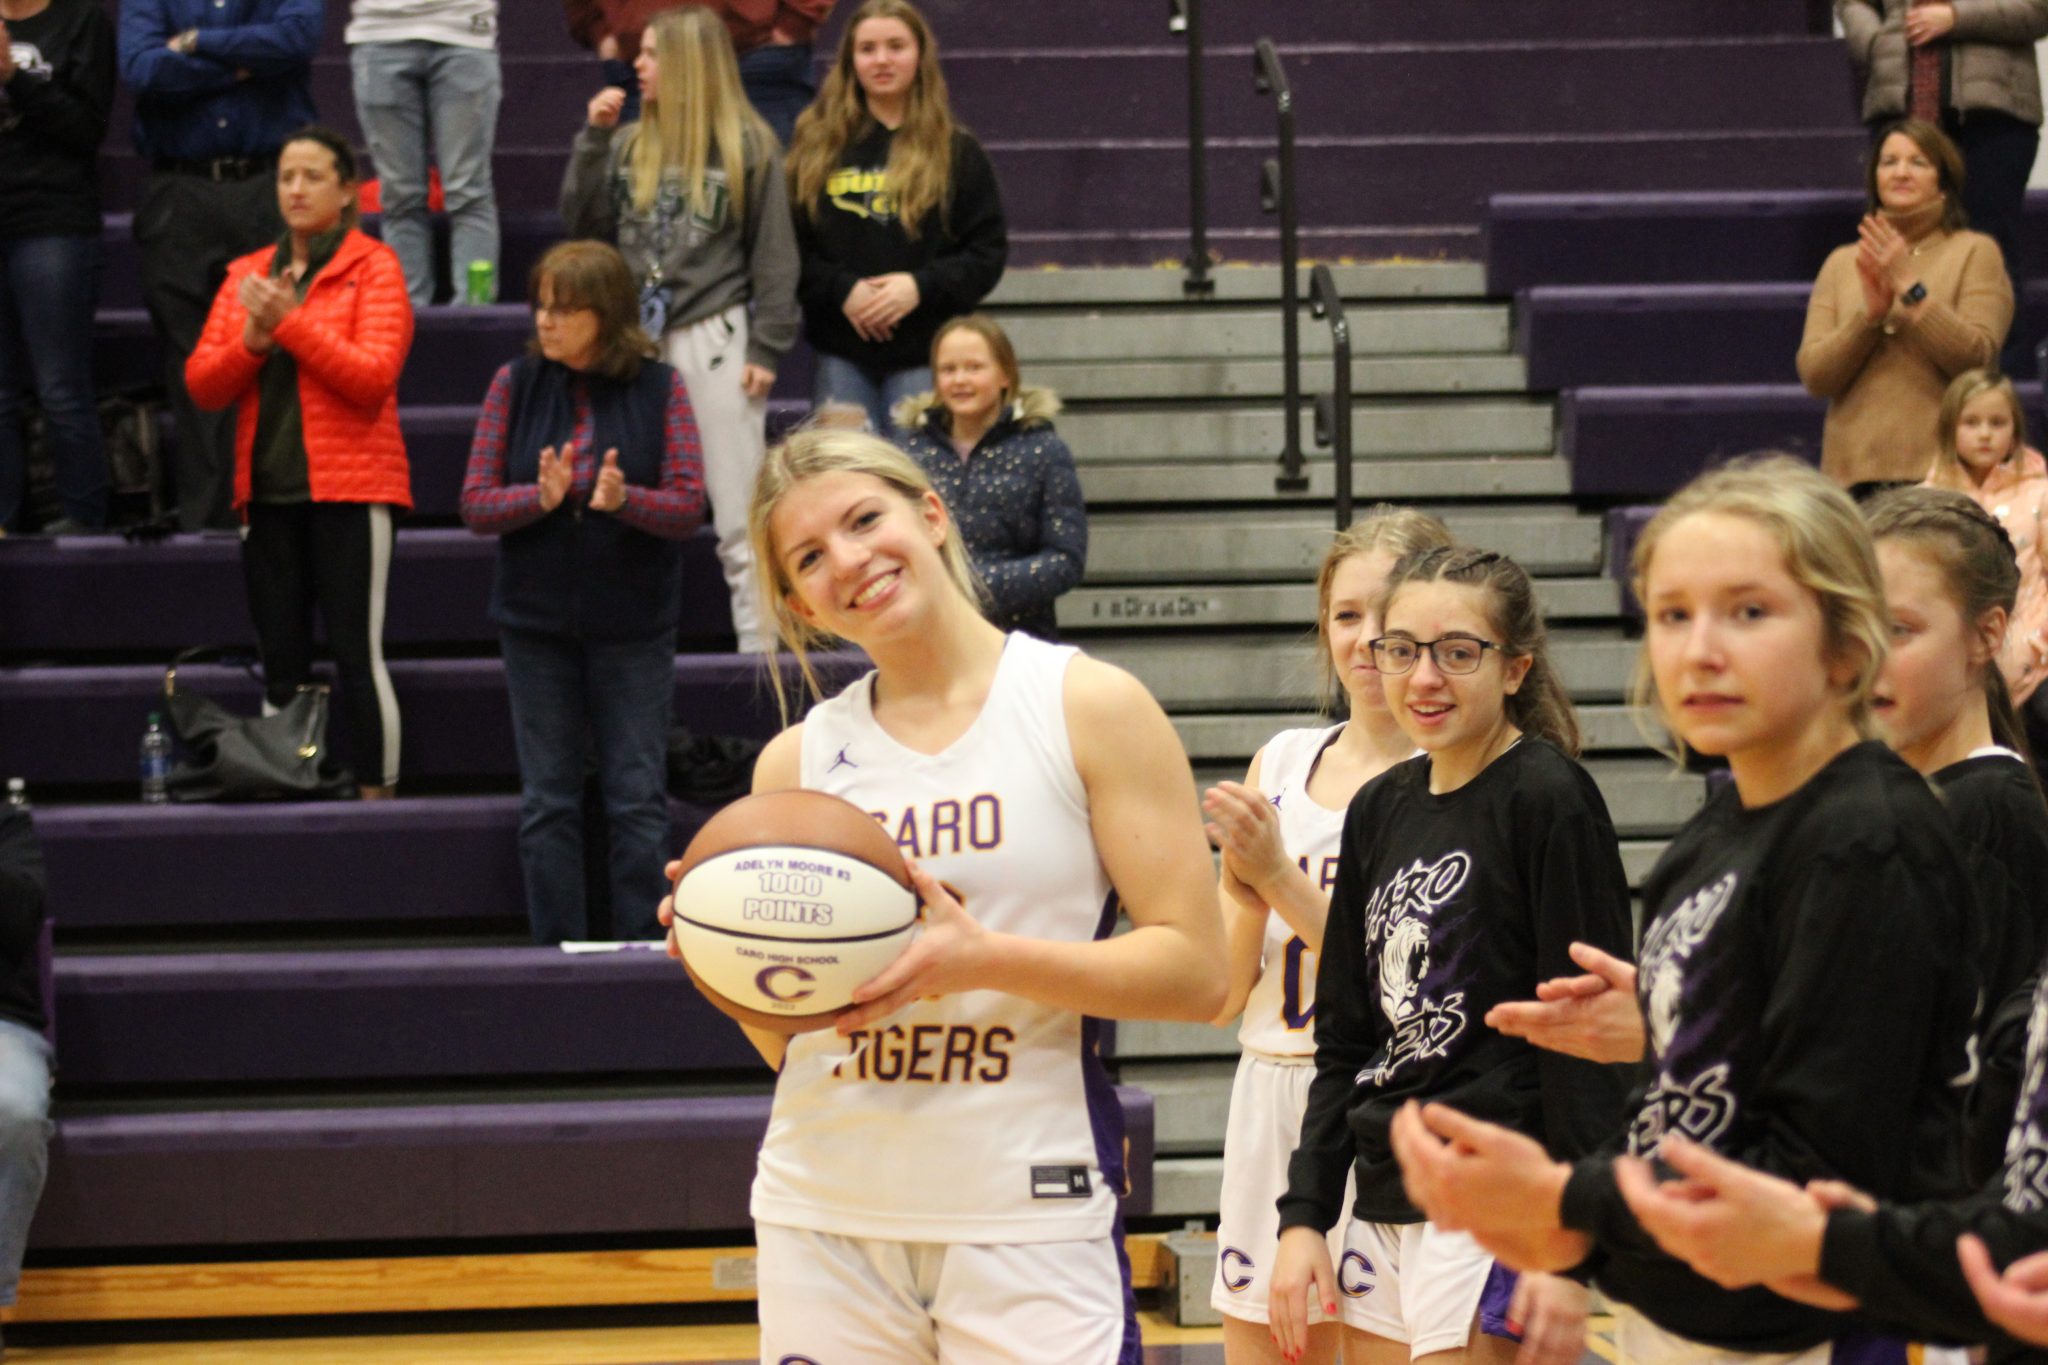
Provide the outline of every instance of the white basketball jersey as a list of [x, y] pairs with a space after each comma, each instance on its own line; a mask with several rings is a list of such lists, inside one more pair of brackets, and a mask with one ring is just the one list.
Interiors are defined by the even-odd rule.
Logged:
[[[1260, 765], [1260, 784], [1279, 813], [1282, 846], [1299, 863], [1311, 884], [1327, 895], [1336, 876], [1345, 810], [1329, 810], [1311, 799], [1305, 787], [1318, 757], [1343, 727], [1285, 730], [1266, 743]], [[1238, 1036], [1243, 1048], [1274, 1057], [1312, 1057], [1315, 1050], [1313, 1015], [1317, 957], [1278, 913], [1268, 914], [1260, 972], [1247, 999]]]
[[[1101, 1023], [999, 991], [978, 991], [918, 1002], [849, 1039], [827, 1030], [793, 1038], [780, 1074], [751, 1199], [756, 1221], [844, 1235], [912, 1241], [1016, 1243], [1099, 1238], [1110, 1233], [1123, 1180], [1122, 1114], [1097, 1054]], [[872, 716], [872, 673], [808, 714], [802, 736], [801, 785], [839, 795], [874, 814], [903, 850], [956, 892], [970, 916], [991, 930], [1046, 940], [1086, 942], [1108, 936], [1117, 918], [1110, 881], [1095, 851], [1085, 792], [1073, 759], [1063, 710], [1063, 680], [1075, 650], [1011, 634], [981, 713], [964, 735], [936, 756], [912, 751], [889, 736]]]

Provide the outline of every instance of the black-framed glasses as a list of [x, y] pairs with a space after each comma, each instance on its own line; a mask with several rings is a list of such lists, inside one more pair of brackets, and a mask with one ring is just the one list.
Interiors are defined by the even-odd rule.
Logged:
[[1487, 650], [1501, 650], [1501, 646], [1496, 643], [1465, 636], [1448, 636], [1429, 641], [1420, 641], [1398, 636], [1382, 636], [1368, 642], [1375, 668], [1383, 674], [1405, 674], [1413, 668], [1423, 652], [1428, 652], [1438, 670], [1445, 675], [1468, 675], [1478, 670]]

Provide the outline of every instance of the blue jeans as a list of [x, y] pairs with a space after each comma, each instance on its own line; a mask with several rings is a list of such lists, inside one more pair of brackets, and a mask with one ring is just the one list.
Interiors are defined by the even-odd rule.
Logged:
[[90, 529], [105, 527], [108, 512], [109, 472], [99, 422], [93, 372], [92, 338], [101, 264], [101, 241], [95, 236], [54, 236], [0, 241], [0, 529], [18, 530], [27, 487], [27, 451], [22, 428], [23, 396], [32, 385], [42, 412], [64, 516]]
[[29, 1230], [47, 1175], [47, 1144], [53, 1128], [48, 1119], [52, 1056], [45, 1036], [13, 1020], [0, 1019], [0, 1306], [14, 1304]]
[[899, 401], [931, 390], [934, 378], [929, 367], [878, 373], [843, 358], [819, 352], [816, 356], [813, 389], [813, 411], [828, 404], [852, 405], [866, 410], [871, 431], [886, 437], [895, 427], [890, 411]]
[[502, 75], [497, 51], [416, 40], [352, 45], [350, 55], [354, 100], [380, 183], [384, 240], [398, 254], [415, 309], [432, 304], [435, 287], [431, 224], [427, 204], [429, 146], [439, 168], [451, 226], [451, 269], [457, 298], [461, 299], [469, 263], [488, 260], [495, 271], [500, 257], [499, 218], [492, 177], [492, 155], [502, 92]]
[[535, 942], [552, 943], [589, 937], [585, 885], [582, 794], [588, 757], [593, 749], [610, 833], [608, 864], [615, 936], [622, 940], [659, 937], [655, 906], [667, 889], [662, 872], [668, 840], [666, 758], [675, 684], [674, 632], [643, 640], [593, 641], [567, 635], [505, 628], [500, 634], [522, 783], [520, 854], [530, 922]]

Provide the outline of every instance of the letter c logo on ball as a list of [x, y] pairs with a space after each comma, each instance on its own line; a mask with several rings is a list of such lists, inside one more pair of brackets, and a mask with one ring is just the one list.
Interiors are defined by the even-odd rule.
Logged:
[[[765, 968], [756, 975], [755, 986], [765, 996], [780, 1003], [796, 1003], [815, 994], [814, 976], [801, 967], [783, 964]], [[784, 993], [785, 977], [793, 978], [793, 988]]]

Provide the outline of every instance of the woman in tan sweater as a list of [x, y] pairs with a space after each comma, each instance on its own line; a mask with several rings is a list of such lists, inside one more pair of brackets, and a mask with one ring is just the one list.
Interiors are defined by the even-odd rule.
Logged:
[[1961, 205], [1962, 163], [1953, 143], [1932, 124], [1908, 119], [1892, 125], [1876, 142], [1866, 180], [1871, 209], [1859, 226], [1858, 241], [1831, 252], [1814, 284], [1796, 365], [1807, 391], [1830, 400], [1823, 433], [1822, 469], [1842, 485], [1917, 481], [1925, 474], [1944, 392], [1957, 373], [1995, 362], [2013, 316], [2014, 300], [1999, 248], [1989, 237], [1969, 230]]

